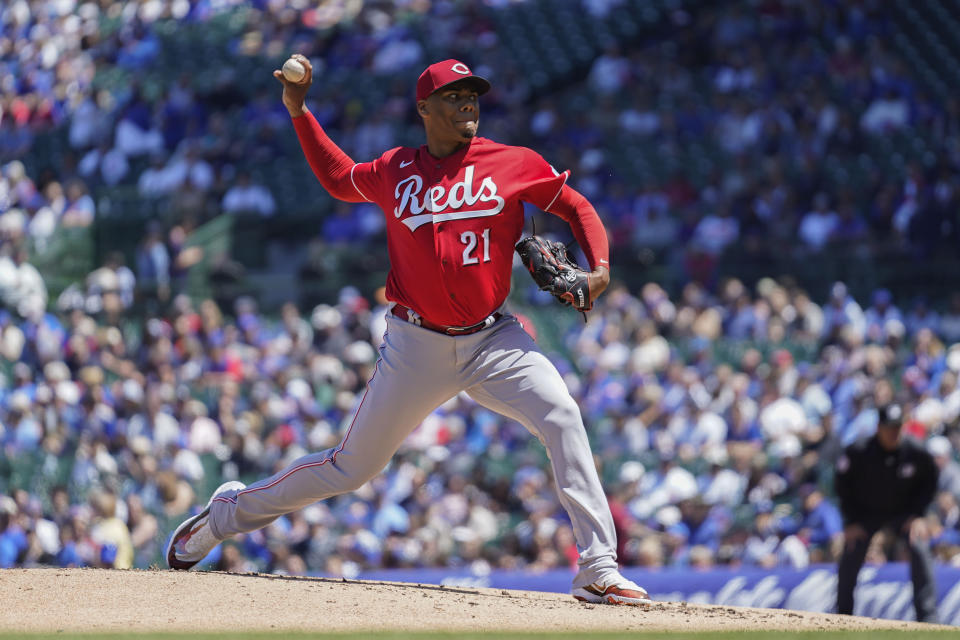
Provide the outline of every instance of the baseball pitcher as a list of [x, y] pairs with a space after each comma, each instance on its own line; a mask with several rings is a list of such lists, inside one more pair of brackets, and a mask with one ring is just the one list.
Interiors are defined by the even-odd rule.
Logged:
[[[305, 56], [293, 56], [306, 67], [306, 75], [296, 84], [274, 70], [304, 153], [317, 178], [333, 197], [350, 202], [373, 202], [384, 211], [390, 267], [385, 293], [392, 304], [376, 367], [352, 422], [338, 447], [301, 458], [282, 471], [247, 487], [236, 481], [220, 486], [201, 513], [184, 521], [173, 533], [165, 555], [171, 569], [192, 569], [223, 539], [263, 527], [278, 517], [323, 499], [357, 489], [383, 469], [406, 436], [439, 405], [463, 390], [482, 405], [521, 423], [546, 446], [561, 501], [572, 522], [579, 551], [579, 570], [573, 581], [572, 596], [586, 602], [639, 605], [651, 602], [646, 591], [618, 573], [614, 524], [594, 463], [580, 412], [556, 369], [512, 315], [502, 309], [510, 287], [514, 247], [540, 286], [579, 310], [587, 310], [609, 284], [607, 234], [593, 206], [566, 183], [569, 172], [558, 173], [536, 152], [478, 137], [479, 99], [491, 86], [457, 59], [438, 62], [425, 69], [416, 84], [416, 107], [425, 127], [426, 143], [418, 148], [393, 148], [371, 162], [356, 163], [328, 137], [304, 103], [313, 72]], [[546, 242], [521, 242], [524, 200], [565, 220], [584, 251], [591, 271], [579, 270]]]

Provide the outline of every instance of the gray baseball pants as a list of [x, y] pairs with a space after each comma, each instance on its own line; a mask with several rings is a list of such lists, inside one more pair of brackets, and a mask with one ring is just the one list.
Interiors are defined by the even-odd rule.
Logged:
[[571, 520], [580, 555], [574, 586], [589, 584], [616, 570], [616, 539], [612, 516], [600, 482], [579, 409], [555, 367], [512, 315], [506, 315], [488, 329], [466, 336], [449, 336], [420, 327], [387, 314], [387, 326], [376, 367], [350, 427], [338, 447], [302, 457], [283, 470], [240, 491], [223, 493], [212, 502], [210, 524], [218, 540], [262, 528], [277, 518], [318, 501], [356, 489], [382, 471], [407, 435], [439, 405], [464, 390], [478, 403], [524, 425], [546, 446], [561, 502]]

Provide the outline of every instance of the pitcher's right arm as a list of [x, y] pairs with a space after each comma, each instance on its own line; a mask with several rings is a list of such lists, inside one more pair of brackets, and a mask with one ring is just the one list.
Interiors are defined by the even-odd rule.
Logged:
[[296, 54], [293, 57], [303, 64], [307, 73], [300, 82], [292, 82], [286, 79], [280, 70], [274, 70], [273, 75], [284, 86], [282, 100], [291, 117], [304, 154], [314, 173], [325, 189], [335, 198], [349, 202], [365, 202], [366, 198], [357, 187], [353, 179], [353, 171], [357, 163], [352, 159], [329, 138], [305, 104], [305, 98], [312, 81], [312, 65], [304, 55]]

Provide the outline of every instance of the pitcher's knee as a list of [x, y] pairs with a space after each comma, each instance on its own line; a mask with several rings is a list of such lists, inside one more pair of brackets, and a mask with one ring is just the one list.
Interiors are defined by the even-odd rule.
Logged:
[[337, 480], [337, 488], [339, 493], [345, 493], [355, 491], [371, 479], [378, 475], [385, 465], [385, 463], [381, 465], [357, 464], [353, 463], [341, 464], [341, 460], [337, 460], [335, 466], [339, 473]]
[[582, 419], [579, 408], [575, 401], [569, 395], [565, 398], [556, 403], [546, 415], [545, 423], [549, 428], [561, 429], [582, 428]]

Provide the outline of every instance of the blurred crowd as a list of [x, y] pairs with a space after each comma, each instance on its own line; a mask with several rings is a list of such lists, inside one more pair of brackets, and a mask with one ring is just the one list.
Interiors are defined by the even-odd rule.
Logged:
[[[960, 297], [947, 313], [901, 309], [884, 289], [860, 305], [839, 282], [820, 305], [791, 283], [763, 280], [752, 290], [732, 278], [715, 294], [691, 283], [676, 300], [652, 283], [636, 295], [617, 285], [603, 297], [587, 323], [566, 336], [568, 357], [552, 355], [581, 408], [619, 528], [620, 560], [628, 566], [803, 566], [835, 559], [843, 527], [832, 494], [833, 465], [843, 446], [874, 431], [878, 406], [897, 399], [906, 409], [908, 434], [923, 441], [941, 466], [941, 488], [931, 520], [939, 559], [960, 563], [960, 466], [956, 460], [960, 437]], [[302, 313], [291, 303], [272, 321], [248, 298], [239, 298], [228, 316], [210, 299], [197, 304], [177, 295], [169, 313], [133, 323], [105, 311], [119, 291], [101, 291], [100, 312], [46, 313], [35, 321], [0, 315], [2, 361], [9, 364], [0, 396], [0, 483], [0, 566], [31, 565], [145, 567], [157, 562], [166, 534], [222, 480], [262, 478], [304, 454], [336, 445], [360, 399], [385, 325], [382, 293], [370, 300], [348, 286], [336, 301]], [[226, 544], [212, 562], [222, 569], [346, 575], [381, 567], [563, 568], [578, 558], [570, 526], [555, 492], [543, 449], [520, 425], [490, 412], [462, 394], [443, 404], [415, 430], [383, 473], [356, 492], [313, 505]], [[902, 551], [878, 538], [871, 560], [899, 559]]]
[[[56, 2], [17, 0], [0, 7], [0, 69], [7, 72], [0, 90], [0, 161], [29, 153], [34, 136], [53, 127], [67, 126], [69, 144], [56, 169], [44, 166], [31, 190], [18, 171], [4, 177], [0, 195], [42, 237], [57, 225], [89, 224], [96, 214], [89, 192], [125, 184], [144, 202], [169, 202], [170, 225], [227, 211], [276, 215], [279, 195], [304, 208], [269, 166], [276, 157], [298, 153], [269, 66], [294, 50], [314, 59], [318, 87], [311, 92], [309, 106], [338, 143], [357, 160], [369, 159], [389, 147], [421, 139], [410, 92], [417, 73], [437, 55], [461, 56], [494, 83], [484, 100], [485, 136], [535, 147], [556, 166], [573, 169], [573, 183], [607, 215], [616, 247], [652, 249], [689, 276], [708, 276], [725, 249], [763, 254], [775, 243], [790, 242], [792, 251], [819, 253], [834, 243], [929, 257], [951, 250], [960, 233], [956, 217], [960, 175], [960, 98], [940, 96], [918, 80], [896, 44], [902, 29], [886, 3], [860, 0], [814, 3], [779, 0], [687, 8], [683, 2], [664, 12], [661, 39], [645, 37], [634, 42], [608, 38], [580, 81], [559, 77], [544, 94], [503, 45], [498, 18], [513, 3], [440, 1], [335, 3], [319, 8], [271, 2]], [[183, 71], [170, 24], [207, 41], [200, 49], [214, 68]], [[364, 242], [382, 230], [362, 215], [346, 221], [331, 215], [333, 242]], [[583, 2], [592, 20], [604, 20], [627, 2]], [[302, 162], [298, 174], [316, 187]]]
[[[804, 567], [811, 562], [835, 561], [842, 539], [842, 520], [832, 495], [834, 464], [845, 446], [874, 434], [878, 420], [877, 408], [897, 400], [907, 408], [906, 433], [926, 444], [941, 469], [936, 513], [930, 515], [940, 561], [958, 560], [957, 501], [960, 493], [960, 467], [957, 463], [960, 355], [960, 296], [954, 296], [950, 310], [938, 315], [919, 302], [910, 310], [900, 310], [888, 291], [881, 289], [862, 305], [852, 298], [843, 282], [834, 283], [828, 300], [819, 305], [792, 282], [763, 279], [752, 292], [731, 278], [713, 295], [696, 284], [687, 285], [679, 300], [672, 300], [658, 285], [648, 284], [637, 297], [622, 288], [607, 293], [599, 314], [580, 333], [569, 336], [575, 367], [585, 375], [569, 379], [591, 424], [601, 464], [620, 464], [608, 474], [621, 532], [621, 559], [628, 564], [709, 567], [717, 564]], [[890, 538], [876, 538], [870, 561], [904, 558]]]
[[[899, 253], [920, 261], [954, 254], [960, 232], [960, 99], [938, 97], [916, 79], [892, 38], [898, 31], [887, 4], [869, 0], [735, 2], [667, 11], [661, 37], [632, 42], [610, 38], [579, 80], [561, 77], [544, 88], [519, 69], [500, 36], [498, 16], [515, 3], [441, 1], [326, 3], [147, 0], [139, 2], [14, 0], [0, 5], [0, 415], [0, 565], [147, 566], [157, 561], [167, 533], [223, 479], [249, 480], [277, 470], [298, 456], [336, 444], [372, 371], [383, 324], [384, 299], [348, 287], [320, 306], [269, 313], [248, 297], [219, 303], [183, 296], [183, 275], [198, 258], [184, 240], [196, 223], [223, 212], [282, 217], [309, 192], [261, 178], [285, 159], [302, 163], [268, 63], [298, 51], [312, 58], [319, 80], [308, 105], [336, 141], [359, 161], [421, 138], [411, 96], [415, 75], [432, 60], [458, 56], [494, 83], [484, 102], [484, 136], [534, 147], [559, 168], [573, 169], [572, 184], [592, 200], [610, 229], [615, 256], [627, 262], [648, 248], [690, 284], [673, 295], [652, 282], [638, 292], [615, 286], [553, 356], [582, 408], [615, 512], [624, 564], [641, 566], [795, 566], [835, 559], [841, 526], [832, 495], [832, 465], [842, 447], [876, 428], [876, 407], [895, 398], [907, 408], [909, 432], [924, 441], [941, 466], [941, 490], [931, 520], [941, 561], [959, 559], [960, 295], [948, 300], [898, 299], [885, 288], [857, 301], [840, 281], [819, 301], [788, 280], [717, 280], [717, 265], [728, 253], [825, 255], [839, 245], [849, 254]], [[223, 569], [347, 575], [372, 567], [462, 566], [541, 569], [568, 566], [577, 555], [570, 527], [557, 501], [541, 446], [522, 429], [461, 396], [444, 403], [408, 440], [383, 475], [353, 494], [317, 504], [221, 547], [214, 564]], [[86, 280], [52, 295], [32, 261], [67, 228], [91, 228], [118, 192], [135, 194], [129, 213], [161, 210], [135, 248], [100, 257]], [[348, 245], [381, 240], [379, 212], [342, 206], [317, 223], [323, 243]], [[584, 0], [585, 18], [604, 20], [627, 2]], [[54, 165], [36, 149], [56, 130], [67, 135]], [[171, 50], [171, 38], [196, 26], [201, 49]], [[871, 559], [899, 558], [902, 551], [878, 538]], [[185, 71], [181, 60], [197, 51], [208, 65]], [[145, 311], [134, 303], [145, 296], [166, 301]], [[543, 215], [547, 233], [563, 224]]]

